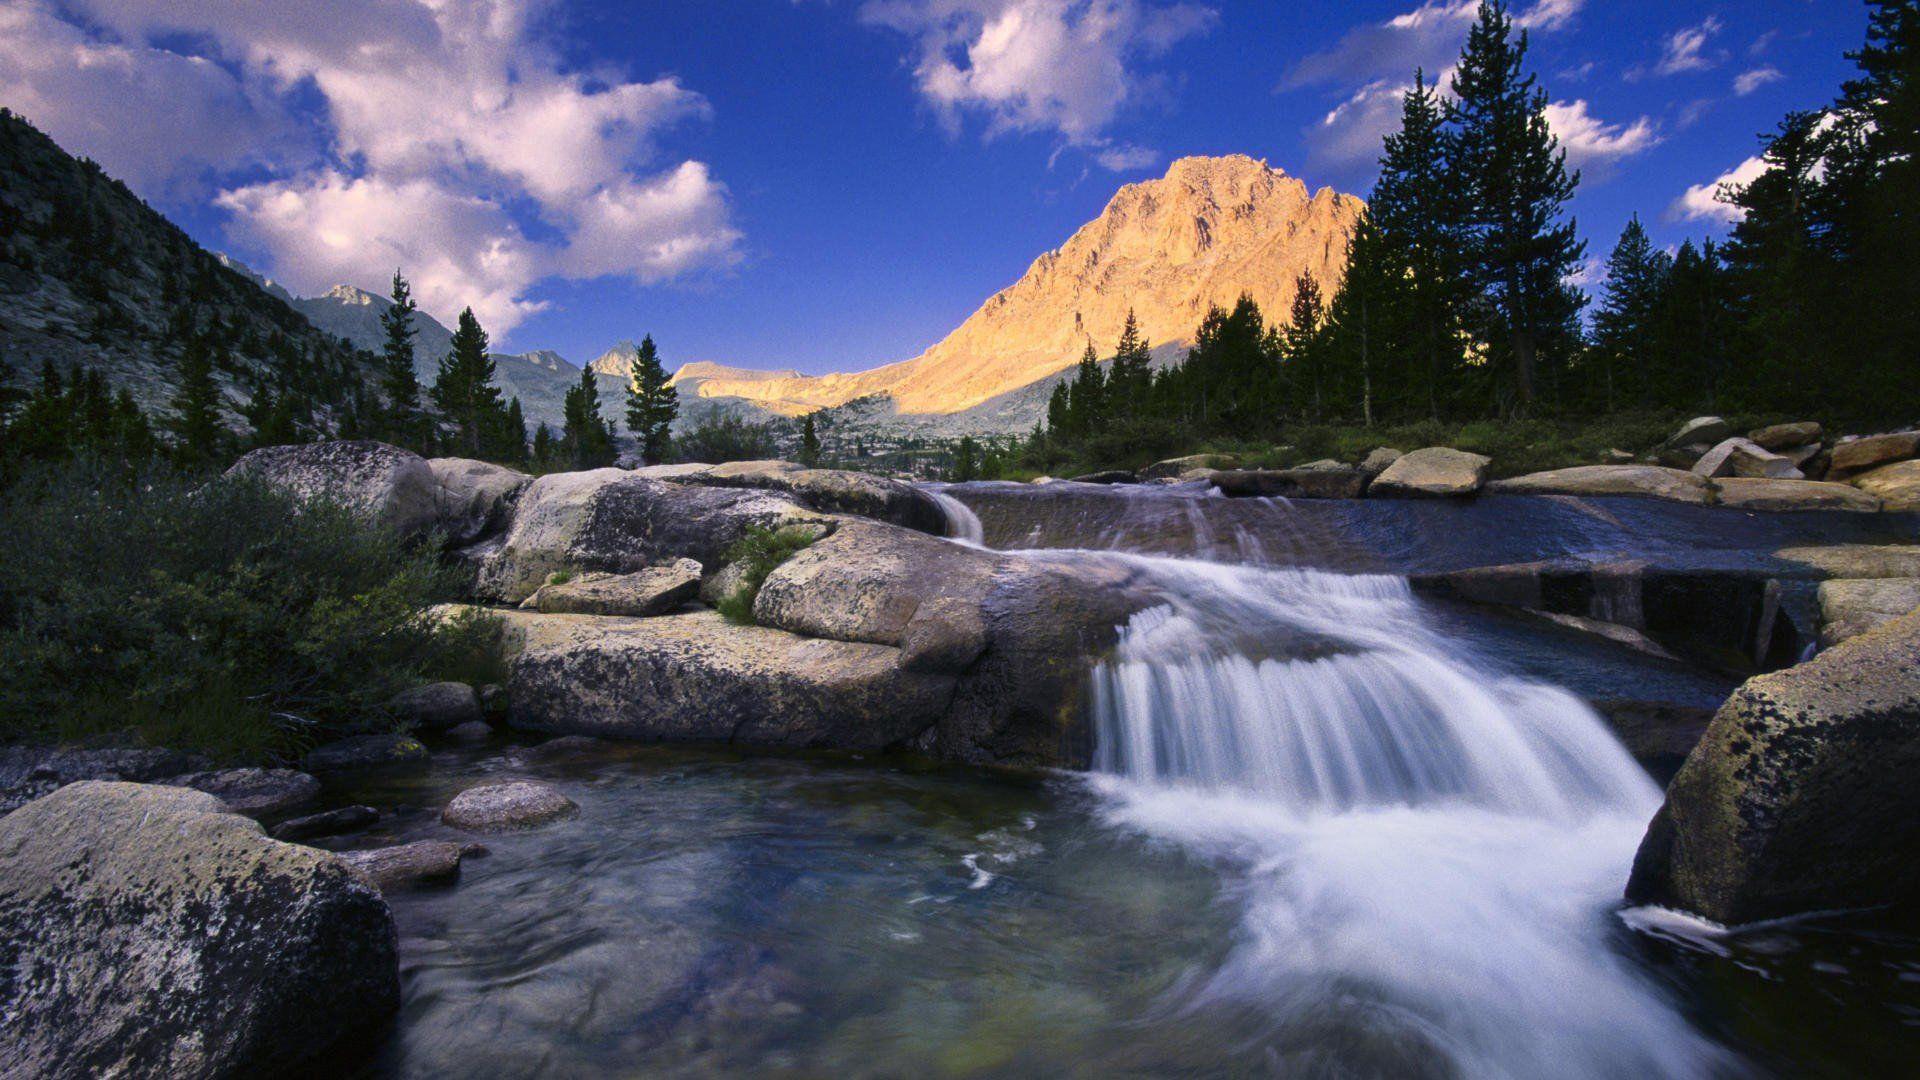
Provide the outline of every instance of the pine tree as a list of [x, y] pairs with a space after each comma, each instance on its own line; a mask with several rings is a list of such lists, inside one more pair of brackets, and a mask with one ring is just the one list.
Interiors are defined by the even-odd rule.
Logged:
[[1048, 401], [1046, 423], [1048, 436], [1055, 441], [1068, 439], [1071, 435], [1070, 431], [1072, 420], [1070, 406], [1070, 393], [1067, 380], [1055, 384]]
[[499, 446], [505, 425], [505, 408], [499, 388], [493, 384], [495, 365], [488, 352], [489, 340], [470, 307], [461, 312], [448, 354], [440, 361], [431, 396], [441, 415], [451, 427], [449, 448], [480, 458]]
[[1442, 410], [1442, 392], [1461, 362], [1460, 333], [1464, 309], [1459, 254], [1463, 246], [1462, 202], [1446, 164], [1445, 111], [1436, 90], [1417, 69], [1415, 84], [1403, 98], [1400, 129], [1385, 137], [1380, 176], [1369, 201], [1368, 222], [1377, 233], [1354, 254], [1375, 261], [1361, 278], [1370, 286], [1364, 306], [1368, 328], [1367, 345], [1380, 376], [1399, 385], [1397, 416], [1438, 418]]
[[817, 467], [821, 452], [821, 444], [816, 431], [815, 416], [812, 412], [803, 416], [799, 459], [799, 463], [809, 468]]
[[1629, 221], [1608, 260], [1602, 301], [1594, 319], [1594, 343], [1590, 353], [1598, 386], [1594, 388], [1595, 403], [1609, 412], [1625, 404], [1646, 405], [1650, 370], [1659, 359], [1653, 350], [1657, 309], [1666, 290], [1671, 260], [1653, 247], [1636, 214]]
[[532, 441], [532, 463], [535, 471], [542, 473], [554, 471], [561, 465], [559, 447], [548, 425], [543, 421], [537, 428]]
[[974, 480], [979, 478], [981, 471], [980, 451], [978, 445], [972, 436], [965, 436], [960, 439], [955, 451], [954, 462], [948, 477], [952, 482], [965, 482]]
[[[1832, 284], [1845, 270], [1829, 245], [1831, 217], [1821, 182], [1822, 165], [1832, 145], [1831, 132], [1816, 112], [1795, 112], [1784, 119], [1762, 155], [1768, 169], [1743, 189], [1727, 193], [1745, 215], [1734, 229], [1726, 254], [1751, 366], [1738, 404], [1759, 408], [1804, 407], [1826, 396], [1832, 386], [1856, 378], [1857, 351], [1834, 348], [1834, 339], [1842, 333], [1833, 315]], [[1820, 371], [1809, 370], [1809, 357], [1823, 357]]]
[[1117, 346], [1108, 382], [1109, 409], [1116, 415], [1138, 409], [1143, 405], [1151, 383], [1151, 349], [1139, 332], [1134, 313], [1130, 308]]
[[669, 448], [671, 424], [678, 414], [677, 390], [669, 384], [668, 376], [658, 357], [656, 346], [649, 335], [644, 337], [637, 349], [627, 390], [626, 415], [629, 429], [639, 440], [643, 464], [658, 464], [664, 460]]
[[1524, 30], [1517, 32], [1504, 0], [1483, 0], [1454, 76], [1453, 97], [1444, 107], [1450, 127], [1446, 143], [1446, 165], [1463, 196], [1467, 277], [1489, 301], [1493, 318], [1487, 332], [1502, 341], [1511, 373], [1515, 408], [1524, 414], [1534, 406], [1544, 354], [1565, 354], [1573, 342], [1572, 328], [1581, 298], [1566, 282], [1585, 250], [1564, 211], [1578, 183], [1578, 174], [1566, 172], [1565, 157], [1546, 121], [1547, 94], [1523, 68], [1529, 40]]
[[576, 469], [593, 469], [611, 464], [616, 459], [612, 432], [600, 413], [596, 374], [591, 367], [582, 368], [580, 381], [566, 392], [563, 403], [563, 427], [561, 437], [563, 451]]
[[1105, 377], [1093, 344], [1089, 340], [1068, 391], [1067, 406], [1069, 433], [1075, 438], [1084, 438], [1102, 423], [1106, 415], [1106, 389]]
[[1304, 273], [1297, 277], [1288, 326], [1282, 332], [1282, 373], [1305, 383], [1303, 397], [1312, 418], [1317, 421], [1325, 417], [1326, 373], [1318, 347], [1322, 317], [1322, 298], [1318, 283], [1310, 274]]
[[391, 304], [380, 316], [384, 337], [381, 359], [381, 388], [386, 400], [385, 435], [398, 445], [420, 450], [425, 450], [426, 429], [421, 403], [421, 389], [415, 369], [413, 314], [418, 307], [411, 298], [409, 285], [397, 269], [392, 279]]
[[227, 433], [221, 421], [219, 410], [221, 395], [213, 376], [215, 366], [214, 347], [204, 338], [195, 338], [183, 351], [178, 370], [178, 387], [170, 402], [174, 415], [171, 428], [175, 436], [175, 455], [184, 465], [201, 466], [215, 462], [223, 452]]

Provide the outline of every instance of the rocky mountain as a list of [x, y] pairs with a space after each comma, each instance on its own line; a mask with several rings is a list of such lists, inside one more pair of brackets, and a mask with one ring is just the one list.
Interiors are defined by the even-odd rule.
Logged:
[[33, 380], [45, 360], [63, 368], [89, 366], [132, 393], [142, 407], [163, 413], [176, 385], [176, 368], [189, 337], [203, 336], [215, 342], [216, 375], [231, 410], [245, 402], [258, 383], [298, 388], [320, 402], [339, 402], [374, 378], [373, 358], [312, 324], [290, 305], [283, 290], [265, 287], [229, 267], [90, 161], [74, 158], [20, 117], [0, 108], [0, 382], [19, 384]]
[[[989, 299], [951, 334], [914, 359], [859, 373], [805, 376], [790, 372], [749, 372], [710, 364], [690, 365], [675, 376], [702, 397], [735, 397], [790, 415], [884, 395], [898, 424], [928, 417], [931, 427], [1028, 428], [1044, 406], [1044, 396], [1019, 392], [1074, 364], [1090, 339], [1103, 352], [1111, 350], [1131, 309], [1148, 340], [1167, 348], [1185, 345], [1210, 305], [1230, 306], [1245, 292], [1272, 316], [1285, 317], [1300, 273], [1312, 274], [1330, 293], [1344, 271], [1347, 241], [1365, 206], [1360, 199], [1323, 188], [1316, 193], [1280, 170], [1245, 155], [1181, 158], [1159, 179], [1123, 186], [1098, 217], [1078, 230], [1059, 248], [1041, 255], [1018, 281]], [[1018, 408], [990, 408], [987, 415], [962, 416], [995, 402], [1018, 401]]]

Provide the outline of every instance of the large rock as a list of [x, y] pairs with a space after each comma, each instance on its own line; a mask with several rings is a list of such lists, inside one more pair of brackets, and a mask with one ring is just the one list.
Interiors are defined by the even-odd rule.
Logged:
[[1489, 491], [1520, 494], [1553, 494], [1583, 496], [1639, 496], [1704, 505], [1712, 499], [1713, 486], [1706, 478], [1683, 470], [1644, 465], [1593, 465], [1566, 468], [1495, 481], [1488, 486]]
[[216, 797], [190, 789], [92, 781], [70, 785], [0, 820], [0, 1070], [11, 1076], [214, 1077], [293, 1074], [311, 1068], [332, 1049], [372, 1032], [397, 1010], [400, 996], [394, 923], [378, 892], [331, 853], [269, 840], [254, 821], [227, 812]]
[[502, 613], [510, 656], [511, 724], [523, 729], [644, 741], [691, 741], [776, 746], [876, 749], [904, 742], [939, 720], [952, 691], [952, 677], [902, 670], [899, 649], [879, 644], [810, 638], [767, 627], [731, 625], [711, 611], [641, 619], [539, 614], [513, 611]]
[[792, 557], [766, 577], [756, 600], [753, 617], [760, 624], [811, 636], [902, 647], [901, 664], [911, 670], [957, 673], [973, 662], [987, 646], [983, 603], [1004, 556], [879, 523], [854, 522]]
[[477, 693], [468, 683], [442, 681], [409, 688], [396, 695], [386, 703], [386, 709], [395, 719], [413, 729], [429, 731], [447, 730], [465, 723], [483, 721], [483, 713]]
[[1920, 545], [1887, 545], [1844, 544], [1818, 547], [1798, 547], [1782, 549], [1775, 553], [1775, 558], [1812, 567], [1825, 576], [1836, 578], [1894, 578], [1920, 577]]
[[66, 749], [26, 746], [0, 747], [0, 815], [67, 785], [84, 780], [117, 780], [148, 782], [208, 769], [211, 763], [200, 755], [156, 747], [84, 749]]
[[1215, 472], [1212, 477], [1214, 485], [1226, 495], [1240, 497], [1324, 498], [1348, 499], [1361, 497], [1371, 479], [1368, 474], [1356, 467], [1339, 466], [1335, 468], [1296, 468], [1276, 470], [1228, 470]]
[[1849, 640], [1795, 668], [1750, 679], [1725, 703], [1675, 779], [1637, 854], [1627, 892], [1629, 900], [1686, 909], [1724, 924], [1736, 924], [1815, 911], [1872, 906], [1920, 897], [1920, 787], [1912, 781], [1920, 771], [1920, 611]]
[[1720, 442], [1733, 434], [1731, 426], [1721, 417], [1706, 416], [1692, 419], [1685, 423], [1668, 438], [1663, 446], [1675, 447], [1699, 444], [1709, 446]]
[[850, 470], [810, 469], [785, 461], [732, 462], [683, 479], [686, 483], [766, 489], [789, 495], [807, 507], [824, 513], [847, 514], [876, 519], [938, 536], [945, 534], [946, 516], [932, 495], [909, 483]]
[[692, 558], [712, 570], [720, 564], [723, 554], [754, 526], [773, 528], [792, 522], [824, 520], [781, 493], [753, 489], [704, 486], [647, 479], [619, 469], [552, 474], [538, 478], [522, 493], [513, 523], [500, 546], [482, 556], [477, 588], [481, 596], [518, 604], [556, 571], [628, 573], [681, 558]]
[[1920, 512], [1920, 461], [1906, 461], [1880, 467], [1852, 477], [1850, 483], [1882, 501], [1885, 509], [1892, 512]]
[[1820, 443], [1824, 434], [1822, 426], [1817, 422], [1798, 422], [1772, 425], [1752, 431], [1748, 436], [1751, 441], [1767, 450], [1777, 453]]
[[664, 614], [677, 609], [698, 597], [702, 578], [701, 564], [691, 559], [680, 559], [667, 566], [652, 567], [626, 574], [587, 574], [563, 583], [543, 585], [523, 605], [544, 613], [561, 614], [565, 613], [641, 617]]
[[1470, 495], [1478, 491], [1484, 482], [1491, 459], [1485, 456], [1443, 447], [1429, 447], [1403, 455], [1392, 462], [1374, 481], [1369, 493], [1374, 496], [1405, 497], [1446, 497]]
[[1920, 607], [1920, 578], [1835, 579], [1821, 584], [1818, 593], [1821, 615], [1820, 641], [1823, 647], [1830, 647], [1912, 612]]
[[1693, 465], [1691, 471], [1700, 476], [1710, 478], [1727, 476], [1778, 479], [1801, 479], [1802, 475], [1789, 459], [1769, 451], [1747, 439], [1730, 438], [1713, 447]]
[[1359, 465], [1362, 471], [1376, 478], [1401, 457], [1404, 456], [1402, 451], [1389, 447], [1377, 447], [1368, 453]]
[[1196, 471], [1237, 468], [1239, 463], [1235, 456], [1220, 454], [1197, 454], [1155, 462], [1139, 471], [1139, 478], [1143, 480], [1169, 479], [1180, 478]]
[[1827, 478], [1834, 480], [1842, 480], [1889, 463], [1920, 457], [1920, 432], [1904, 432], [1869, 437], [1841, 442], [1832, 448]]
[[1715, 481], [1717, 505], [1733, 508], [1766, 511], [1805, 511], [1820, 510], [1862, 512], [1876, 512], [1883, 506], [1880, 499], [1846, 484], [1803, 480], [1727, 477]]
[[228, 476], [256, 479], [285, 490], [302, 500], [325, 499], [339, 503], [375, 521], [407, 534], [428, 531], [441, 522], [442, 487], [426, 460], [409, 451], [374, 441], [336, 441], [262, 448], [245, 454], [227, 471]]
[[469, 831], [496, 832], [533, 828], [578, 813], [578, 805], [549, 785], [526, 779], [485, 784], [462, 790], [443, 811], [442, 820], [448, 825]]
[[447, 544], [456, 546], [468, 544], [506, 529], [519, 495], [532, 480], [528, 474], [490, 463], [466, 458], [435, 458], [426, 462], [440, 488], [437, 526], [447, 534]]
[[321, 787], [319, 781], [307, 773], [286, 769], [249, 767], [186, 774], [166, 780], [167, 784], [192, 788], [213, 795], [234, 812], [254, 817], [267, 817], [282, 814], [306, 805], [319, 797]]

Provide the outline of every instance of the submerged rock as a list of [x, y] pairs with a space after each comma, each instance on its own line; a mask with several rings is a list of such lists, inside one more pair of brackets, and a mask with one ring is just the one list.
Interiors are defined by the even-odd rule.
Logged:
[[444, 681], [417, 686], [401, 692], [387, 702], [386, 708], [396, 719], [416, 730], [439, 731], [482, 720], [483, 714], [477, 693], [470, 685], [458, 682]]
[[435, 527], [440, 522], [442, 487], [425, 459], [414, 453], [379, 442], [366, 440], [326, 442], [269, 447], [249, 452], [228, 469], [227, 476], [254, 478], [282, 489], [303, 500], [324, 498], [336, 501], [402, 533], [418, 533]]
[[1495, 481], [1488, 486], [1489, 491], [1518, 494], [1551, 494], [1585, 496], [1638, 496], [1705, 505], [1711, 500], [1713, 487], [1706, 478], [1684, 470], [1644, 465], [1593, 465], [1566, 468]]
[[381, 848], [344, 852], [339, 856], [344, 862], [369, 880], [383, 892], [412, 886], [448, 883], [458, 877], [464, 849], [460, 843], [428, 840]]
[[452, 800], [442, 813], [442, 820], [453, 827], [473, 831], [502, 831], [530, 828], [577, 813], [578, 805], [549, 785], [533, 781], [517, 780], [482, 785], [464, 790]]
[[691, 559], [680, 559], [669, 565], [647, 568], [626, 574], [585, 575], [563, 583], [543, 585], [522, 605], [544, 613], [647, 617], [672, 611], [698, 598], [702, 576], [701, 564]]
[[1842, 643], [1798, 667], [1750, 679], [1721, 708], [1675, 779], [1637, 854], [1626, 894], [1631, 901], [1677, 907], [1727, 925], [1816, 911], [1864, 907], [1920, 897], [1920, 861], [1912, 856], [1920, 837], [1920, 787], [1912, 783], [1920, 764], [1920, 611]]
[[304, 806], [319, 797], [320, 783], [312, 776], [294, 769], [236, 768], [224, 770], [192, 773], [174, 777], [164, 782], [171, 785], [189, 787], [214, 795], [233, 812], [255, 817], [272, 816]]
[[215, 796], [185, 788], [88, 781], [72, 785], [0, 818], [0, 953], [6, 960], [0, 983], [0, 1070], [19, 1076], [215, 1077], [298, 1073], [325, 1054], [388, 1020], [399, 1004], [396, 936], [390, 913], [379, 894], [332, 853], [269, 840], [254, 821], [228, 812]]
[[348, 771], [358, 769], [374, 769], [423, 766], [430, 757], [424, 745], [412, 737], [398, 734], [371, 734], [351, 737], [322, 745], [307, 754], [303, 762], [307, 770], [317, 773]]
[[1428, 447], [1400, 456], [1375, 479], [1368, 494], [1375, 496], [1406, 497], [1453, 497], [1470, 495], [1478, 491], [1484, 482], [1491, 460], [1485, 456], [1443, 447]]

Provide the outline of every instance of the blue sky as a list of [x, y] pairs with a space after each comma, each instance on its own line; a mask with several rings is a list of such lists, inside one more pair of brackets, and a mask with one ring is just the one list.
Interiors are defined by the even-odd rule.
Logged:
[[[1365, 194], [1396, 92], [1416, 64], [1443, 70], [1455, 57], [1471, 11], [1462, 0], [1231, 2], [1227, 0], [698, 0], [626, 4], [592, 0], [354, 0], [276, 5], [255, 0], [0, 0], [0, 97], [75, 152], [93, 156], [200, 239], [307, 293], [343, 280], [378, 290], [394, 262], [405, 266], [427, 308], [444, 320], [471, 302], [505, 349], [551, 348], [582, 362], [620, 338], [653, 333], [670, 364], [699, 359], [816, 371], [858, 369], [916, 355], [1101, 208], [1119, 184], [1159, 175], [1177, 155], [1247, 152], [1319, 186]], [[1865, 29], [1864, 6], [1851, 0], [1522, 0], [1514, 11], [1532, 27], [1534, 65], [1555, 102], [1554, 122], [1586, 176], [1574, 209], [1597, 259], [1636, 210], [1662, 244], [1725, 231], [1728, 216], [1706, 196], [1715, 180], [1752, 166], [1758, 138], [1787, 111], [1830, 100]]]

